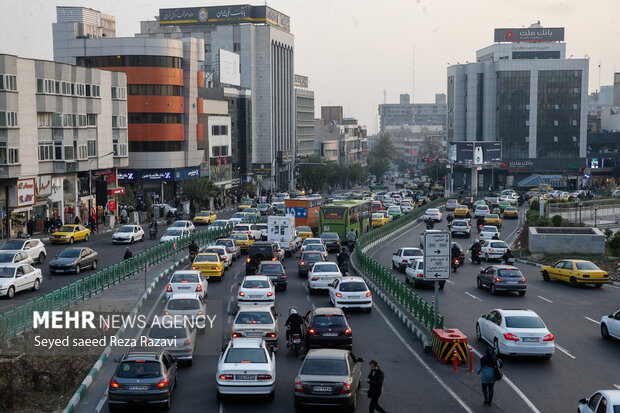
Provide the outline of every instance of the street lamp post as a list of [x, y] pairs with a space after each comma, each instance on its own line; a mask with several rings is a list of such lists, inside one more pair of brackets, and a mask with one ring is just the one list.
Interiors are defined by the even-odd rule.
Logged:
[[111, 151], [99, 157], [88, 160], [89, 180], [89, 224], [92, 217], [92, 177], [91, 162], [97, 160], [99, 160], [107, 156], [111, 155], [115, 153], [114, 151]]

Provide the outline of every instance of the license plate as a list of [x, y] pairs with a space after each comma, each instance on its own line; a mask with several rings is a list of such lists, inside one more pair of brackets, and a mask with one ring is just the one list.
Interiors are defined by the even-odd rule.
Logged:
[[313, 386], [312, 389], [313, 392], [332, 392], [333, 390], [333, 388], [329, 386]]
[[179, 290], [191, 290], [191, 287], [178, 287]]
[[128, 386], [128, 389], [131, 390], [145, 390], [149, 389], [149, 386]]
[[249, 298], [262, 298], [262, 296], [260, 295], [249, 295]]
[[524, 337], [523, 340], [523, 342], [539, 342], [539, 338], [533, 337]]
[[327, 333], [323, 333], [323, 336], [327, 336], [329, 337], [334, 336], [338, 336], [338, 333], [329, 332]]
[[360, 296], [350, 296], [346, 298], [350, 299], [359, 299], [363, 297]]
[[255, 380], [255, 375], [237, 375], [235, 376], [236, 380]]
[[262, 332], [255, 332], [251, 331], [253, 332], [246, 332], [246, 337], [260, 337], [262, 336]]

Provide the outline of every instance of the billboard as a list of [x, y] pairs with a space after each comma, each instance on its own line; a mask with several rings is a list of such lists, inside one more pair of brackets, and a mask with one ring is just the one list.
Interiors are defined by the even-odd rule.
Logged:
[[240, 64], [239, 55], [235, 53], [223, 49], [219, 49], [219, 66], [220, 82], [224, 84], [232, 85], [236, 86], [240, 86]]
[[497, 28], [494, 32], [494, 42], [539, 42], [564, 41], [564, 28]]
[[454, 142], [450, 143], [449, 156], [450, 161], [454, 163], [470, 163], [476, 165], [500, 162], [501, 160], [501, 142], [491, 141], [464, 141], [460, 142]]
[[308, 77], [306, 76], [299, 75], [295, 74], [294, 77], [294, 81], [295, 87], [304, 88], [308, 89]]
[[235, 5], [229, 5], [225, 6], [177, 8], [159, 9], [159, 25], [200, 25], [205, 24], [214, 25], [247, 23], [262, 24], [266, 23], [280, 28], [290, 33], [290, 18], [287, 16], [267, 6]]

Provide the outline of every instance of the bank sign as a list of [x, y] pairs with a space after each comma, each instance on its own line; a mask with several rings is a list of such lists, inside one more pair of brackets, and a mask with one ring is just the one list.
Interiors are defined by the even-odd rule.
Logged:
[[494, 34], [494, 42], [541, 42], [564, 41], [564, 28], [528, 28], [530, 29], [522, 28], [496, 28]]

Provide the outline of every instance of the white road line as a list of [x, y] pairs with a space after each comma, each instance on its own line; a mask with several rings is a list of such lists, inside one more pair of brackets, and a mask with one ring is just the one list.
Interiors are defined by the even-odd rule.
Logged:
[[477, 300], [482, 302], [483, 300], [477, 297], [472, 294], [468, 293], [470, 292], [466, 292], [464, 293], [471, 297]]
[[223, 413], [224, 409], [223, 408], [223, 404], [224, 403], [220, 402], [219, 407], [219, 413]]
[[447, 282], [451, 284], [456, 284], [454, 282], [450, 280], [446, 280]]
[[547, 302], [552, 303], [554, 302], [546, 298], [541, 296], [536, 296], [539, 298]]
[[107, 389], [101, 399], [98, 403], [96, 407], [96, 411], [97, 413], [100, 412], [103, 407], [104, 404], [107, 398], [107, 393], [108, 395]]
[[467, 405], [439, 376], [429, 365], [425, 363], [419, 355], [406, 341], [387, 318], [383, 312], [375, 305], [373, 305], [376, 311], [384, 320], [386, 324], [403, 344], [405, 347], [418, 361], [429, 373], [459, 404], [463, 407], [465, 412], [474, 413]]
[[569, 353], [567, 350], [560, 346], [556, 343], [555, 346], [556, 348], [564, 353], [568, 356], [573, 359], [576, 359], [576, 357]]
[[[535, 406], [519, 388], [508, 378], [504, 372], [503, 379], [505, 383], [509, 385], [534, 413], [541, 413]], [[482, 357], [482, 354], [476, 350], [477, 349], [472, 348], [473, 352], [480, 358]]]
[[591, 318], [590, 318], [586, 316], [584, 316], [584, 318], [595, 323], [600, 325], [600, 322]]
[[613, 386], [620, 390], [620, 385], [614, 384]]

